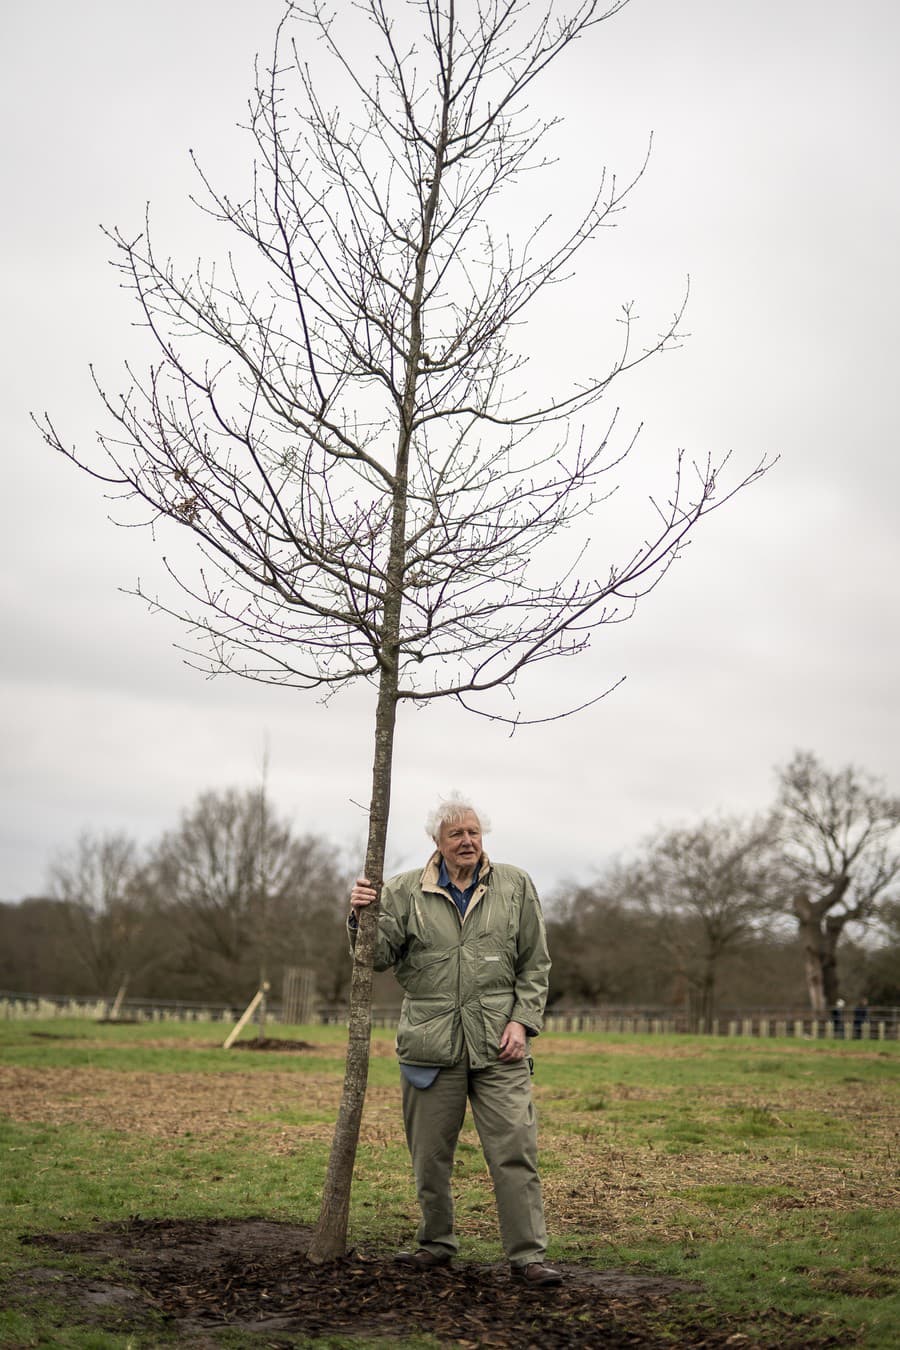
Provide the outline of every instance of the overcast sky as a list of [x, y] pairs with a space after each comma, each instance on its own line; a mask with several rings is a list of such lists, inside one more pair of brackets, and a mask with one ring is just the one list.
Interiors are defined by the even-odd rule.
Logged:
[[[566, 877], [588, 880], [598, 865], [660, 826], [764, 808], [774, 796], [775, 768], [803, 746], [836, 768], [853, 761], [900, 789], [897, 493], [900, 455], [900, 176], [897, 171], [899, 10], [894, 0], [634, 0], [557, 66], [536, 102], [567, 117], [555, 143], [575, 201], [606, 163], [624, 177], [635, 171], [653, 132], [652, 161], [626, 215], [582, 264], [548, 331], [533, 333], [536, 360], [575, 360], [613, 332], [618, 304], [633, 300], [650, 325], [663, 326], [691, 276], [686, 345], [627, 378], [611, 396], [626, 428], [643, 422], [635, 489], [664, 489], [676, 449], [698, 458], [731, 451], [735, 473], [748, 472], [763, 453], [782, 456], [776, 469], [701, 527], [687, 553], [630, 624], [606, 629], [579, 662], [542, 667], [530, 692], [579, 700], [625, 676], [617, 692], [577, 718], [515, 734], [446, 706], [400, 712], [389, 862], [413, 867], [428, 851], [421, 820], [439, 792], [458, 786], [492, 815], [491, 854], [529, 869], [545, 892]], [[117, 589], [162, 581], [160, 558], [147, 533], [114, 529], [96, 486], [44, 447], [27, 414], [49, 409], [66, 440], [87, 446], [102, 420], [88, 364], [114, 389], [123, 385], [122, 358], [141, 351], [131, 306], [110, 268], [100, 222], [138, 233], [149, 199], [161, 250], [189, 265], [207, 237], [189, 203], [191, 146], [225, 189], [244, 183], [250, 146], [236, 129], [251, 87], [253, 54], [269, 51], [279, 0], [163, 0], [126, 6], [113, 0], [47, 0], [3, 8], [2, 121], [2, 573], [0, 900], [42, 892], [49, 861], [82, 831], [124, 830], [145, 843], [173, 824], [201, 789], [256, 785], [267, 744], [271, 797], [299, 831], [318, 831], [352, 852], [363, 838], [370, 779], [372, 694], [363, 689], [321, 707], [312, 696], [221, 678], [211, 683], [182, 663], [178, 627]], [[608, 506], [611, 538], [636, 505]]]

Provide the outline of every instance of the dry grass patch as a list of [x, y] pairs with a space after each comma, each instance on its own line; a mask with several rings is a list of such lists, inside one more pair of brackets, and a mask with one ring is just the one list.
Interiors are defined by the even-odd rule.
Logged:
[[[255, 1070], [251, 1073], [155, 1073], [79, 1067], [39, 1068], [0, 1064], [0, 1100], [3, 1114], [15, 1122], [89, 1126], [159, 1139], [184, 1137], [211, 1138], [241, 1132], [275, 1136], [279, 1152], [294, 1138], [330, 1140], [341, 1087], [334, 1075]], [[399, 1108], [399, 1088], [372, 1086], [368, 1093], [364, 1120], [367, 1133], [374, 1141], [395, 1134]], [[291, 1121], [298, 1113], [323, 1119]]]

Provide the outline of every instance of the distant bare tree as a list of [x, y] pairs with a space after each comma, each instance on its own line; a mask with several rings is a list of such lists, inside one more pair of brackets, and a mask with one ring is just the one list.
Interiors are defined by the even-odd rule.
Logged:
[[284, 965], [325, 966], [319, 949], [332, 950], [337, 932], [343, 934], [346, 883], [327, 844], [312, 836], [295, 836], [289, 824], [276, 816], [262, 789], [206, 791], [152, 850], [149, 867], [154, 892], [168, 913], [179, 982], [192, 978], [192, 995], [240, 1001], [256, 988], [262, 971], [273, 979]]
[[550, 977], [550, 1001], [581, 1005], [668, 1002], [670, 965], [655, 941], [655, 923], [634, 900], [629, 869], [614, 861], [590, 883], [561, 885], [549, 898], [546, 906], [548, 938], [554, 959]]
[[877, 947], [867, 949], [862, 984], [871, 1004], [900, 1006], [900, 899], [885, 902], [879, 909], [878, 918], [879, 942]]
[[632, 894], [657, 921], [657, 934], [676, 972], [687, 985], [692, 1019], [698, 1029], [710, 1031], [715, 1013], [718, 971], [723, 957], [750, 938], [770, 911], [775, 868], [771, 828], [766, 823], [729, 820], [708, 820], [691, 827], [670, 830], [652, 841], [633, 872]]
[[836, 772], [827, 770], [813, 753], [798, 751], [779, 775], [779, 833], [787, 875], [785, 899], [796, 920], [803, 950], [810, 1007], [820, 1015], [834, 1004], [839, 994], [836, 955], [839, 941], [847, 925], [869, 925], [887, 900], [897, 899], [900, 874], [900, 798], [887, 793], [882, 782], [850, 766]]
[[[497, 196], [548, 162], [543, 146], [549, 127], [529, 107], [536, 81], [568, 47], [623, 7], [624, 0], [583, 0], [532, 7], [523, 0], [415, 0], [404, 6], [373, 0], [329, 8], [320, 0], [288, 5], [270, 66], [258, 77], [248, 116], [255, 159], [250, 189], [236, 198], [213, 187], [201, 170], [205, 210], [231, 230], [233, 246], [222, 266], [183, 275], [154, 251], [149, 234], [111, 234], [125, 286], [131, 287], [159, 352], [156, 366], [119, 397], [100, 391], [115, 428], [89, 461], [70, 448], [45, 417], [44, 437], [154, 526], [172, 521], [194, 534], [203, 560], [196, 577], [166, 563], [187, 596], [184, 610], [147, 598], [188, 621], [210, 668], [327, 694], [356, 679], [377, 688], [366, 874], [381, 886], [397, 706], [446, 698], [514, 725], [524, 718], [511, 699], [516, 679], [533, 663], [584, 651], [599, 626], [624, 619], [662, 576], [701, 517], [743, 484], [724, 485], [720, 464], [677, 462], [672, 483], [654, 498], [648, 524], [618, 562], [597, 559], [587, 540], [591, 512], [610, 493], [602, 477], [628, 450], [609, 448], [615, 414], [591, 432], [578, 420], [605, 396], [613, 379], [677, 342], [681, 307], [659, 333], [639, 339], [630, 303], [622, 309], [618, 352], [607, 359], [594, 342], [565, 390], [549, 391], [512, 343], [534, 299], [568, 275], [578, 254], [617, 217], [633, 185], [600, 173], [573, 225], [497, 207]], [[352, 1175], [368, 1070], [375, 909], [364, 914], [353, 969], [347, 1071], [312, 1257], [324, 1260], [344, 1252]]]
[[155, 957], [147, 942], [147, 907], [136, 843], [122, 833], [100, 835], [84, 832], [72, 850], [59, 856], [50, 867], [50, 889], [53, 896], [64, 902], [70, 941], [91, 980], [93, 992], [102, 996], [114, 996], [136, 972], [145, 967]]

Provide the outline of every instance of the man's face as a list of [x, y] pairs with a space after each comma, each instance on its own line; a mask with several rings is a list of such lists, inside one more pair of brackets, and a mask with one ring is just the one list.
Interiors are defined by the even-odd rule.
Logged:
[[451, 869], [474, 868], [481, 856], [482, 850], [482, 836], [480, 824], [474, 812], [468, 811], [460, 820], [450, 823], [445, 823], [441, 826], [438, 843], [439, 850]]

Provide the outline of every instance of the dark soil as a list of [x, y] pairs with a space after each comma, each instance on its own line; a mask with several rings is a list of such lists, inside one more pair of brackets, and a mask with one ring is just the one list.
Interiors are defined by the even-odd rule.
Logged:
[[27, 1032], [30, 1037], [39, 1039], [62, 1040], [70, 1040], [79, 1039], [78, 1036], [66, 1033], [62, 1033], [43, 1031], [32, 1031]]
[[510, 1281], [507, 1266], [460, 1263], [421, 1275], [380, 1254], [355, 1251], [336, 1263], [316, 1267], [306, 1259], [309, 1229], [265, 1220], [145, 1220], [135, 1217], [124, 1223], [100, 1226], [92, 1232], [39, 1235], [22, 1240], [66, 1255], [116, 1263], [108, 1276], [90, 1278], [41, 1267], [18, 1273], [14, 1288], [0, 1291], [10, 1302], [28, 1303], [38, 1296], [66, 1305], [72, 1319], [135, 1333], [164, 1325], [171, 1343], [200, 1350], [217, 1346], [219, 1331], [245, 1336], [244, 1344], [279, 1350], [325, 1335], [382, 1336], [390, 1345], [413, 1333], [431, 1333], [444, 1347], [573, 1350], [592, 1347], [697, 1350], [728, 1345], [798, 1350], [839, 1344], [813, 1325], [769, 1315], [762, 1335], [698, 1308], [688, 1313], [672, 1305], [672, 1295], [697, 1288], [635, 1270], [592, 1268], [563, 1264], [564, 1284], [555, 1290], [532, 1290]]
[[313, 1044], [300, 1040], [266, 1037], [261, 1039], [257, 1038], [243, 1041], [239, 1040], [234, 1042], [230, 1048], [234, 1050], [265, 1051], [308, 1051], [316, 1048]]

